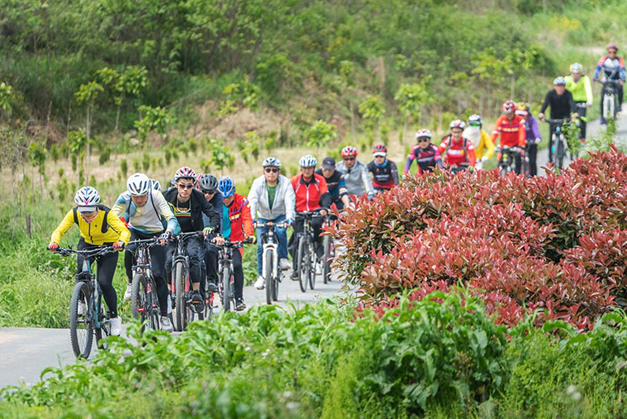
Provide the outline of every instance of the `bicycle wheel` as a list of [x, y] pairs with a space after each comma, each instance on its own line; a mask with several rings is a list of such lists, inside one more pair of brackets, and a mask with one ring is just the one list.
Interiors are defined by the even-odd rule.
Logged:
[[263, 267], [263, 275], [265, 280], [266, 296], [266, 303], [271, 306], [274, 286], [273, 267], [274, 251], [270, 249], [265, 251], [265, 264]]
[[74, 288], [70, 305], [70, 335], [72, 348], [75, 356], [87, 359], [90, 355], [93, 338], [93, 324], [89, 305], [90, 297], [89, 287], [87, 283], [83, 282], [77, 282]]
[[151, 277], [148, 278], [147, 306], [149, 309], [150, 317], [149, 315], [149, 320], [150, 327], [154, 330], [160, 330], [160, 307], [154, 279]]
[[175, 327], [176, 331], [183, 331], [186, 326], [187, 321], [186, 316], [187, 307], [184, 285], [184, 264], [181, 262], [175, 264], [173, 271], [175, 278], [175, 307], [174, 311]]
[[224, 313], [225, 313], [231, 310], [231, 296], [230, 279], [231, 273], [229, 268], [225, 266], [223, 270], [221, 279], [222, 283], [222, 297], [223, 309]]
[[103, 301], [102, 300], [102, 295], [101, 292], [98, 296], [97, 305], [97, 310], [100, 327], [95, 327], [95, 332], [97, 347], [102, 350], [108, 347], [101, 341], [111, 335], [111, 327], [109, 315], [105, 314]]
[[146, 324], [152, 309], [148, 304], [149, 299], [147, 289], [147, 282], [145, 276], [138, 272], [133, 277], [132, 282], [131, 305], [132, 314], [135, 319], [140, 319], [142, 324], [141, 329], [142, 333], [145, 330]]
[[272, 278], [272, 284], [273, 282], [272, 289], [272, 297], [273, 301], [278, 301], [278, 295], [279, 285], [281, 281], [281, 277], [283, 273], [279, 268], [277, 271], [277, 276]]
[[316, 274], [317, 265], [320, 261], [318, 259], [317, 254], [315, 251], [315, 244], [310, 243], [309, 252], [310, 268], [310, 272], [308, 276], [308, 280], [310, 289], [312, 290], [315, 288]]
[[302, 292], [306, 292], [307, 288], [308, 276], [310, 274], [309, 263], [309, 257], [307, 245], [305, 237], [300, 237], [298, 245], [298, 266], [299, 282], [300, 288]]
[[[196, 320], [204, 320], [204, 307], [199, 311], [194, 305], [190, 303], [191, 304], [186, 304], [186, 325]], [[189, 271], [186, 271], [185, 278], [186, 289], [192, 291], [192, 284]]]
[[324, 250], [324, 254], [322, 262], [323, 266], [322, 272], [323, 274], [323, 283], [326, 284], [330, 281], [331, 263], [331, 252], [332, 240], [330, 236], [324, 236], [323, 242]]
[[564, 142], [561, 138], [558, 140], [557, 147], [557, 167], [560, 171], [563, 167], [565, 154], [564, 146]]

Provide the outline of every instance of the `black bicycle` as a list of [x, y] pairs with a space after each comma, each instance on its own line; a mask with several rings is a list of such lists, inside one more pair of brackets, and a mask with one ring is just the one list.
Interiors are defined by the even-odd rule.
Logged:
[[262, 250], [262, 273], [265, 281], [266, 297], [266, 301], [269, 305], [278, 300], [278, 294], [279, 286], [282, 281], [283, 276], [283, 272], [279, 265], [278, 249], [279, 243], [275, 232], [275, 228], [287, 228], [287, 223], [274, 224], [274, 222], [258, 223], [256, 228], [261, 229], [268, 228], [261, 236]]
[[137, 245], [134, 255], [136, 261], [132, 268], [134, 273], [132, 278], [131, 309], [134, 318], [142, 320], [142, 333], [147, 326], [155, 330], [160, 329], [160, 311], [155, 282], [151, 269], [151, 263], [149, 250], [152, 246], [159, 245], [157, 238], [130, 241], [128, 245]]
[[185, 244], [189, 240], [195, 238], [203, 238], [203, 232], [188, 232], [186, 233], [181, 233], [174, 237], [176, 243], [176, 247], [172, 259], [172, 270], [170, 287], [173, 310], [174, 327], [176, 331], [183, 331], [187, 325], [195, 320], [204, 320], [204, 310], [197, 310], [192, 303], [192, 297], [193, 291], [190, 273], [190, 263]]
[[[564, 159], [566, 155], [567, 142], [563, 126], [569, 119], [545, 119], [546, 122], [550, 124], [550, 126], [555, 126], [555, 130], [550, 140], [549, 146], [551, 149], [553, 157], [552, 158], [555, 163], [556, 169], [561, 170], [564, 166]], [[548, 162], [552, 164], [552, 161]]]
[[235, 306], [234, 274], [233, 259], [233, 252], [241, 248], [246, 244], [252, 243], [253, 242], [249, 239], [242, 241], [231, 241], [225, 240], [223, 245], [217, 245], [219, 249], [219, 261], [218, 265], [219, 279], [218, 287], [224, 313], [231, 311], [231, 307]]
[[[504, 176], [515, 171], [515, 161], [517, 155], [521, 154], [521, 150], [519, 146], [512, 147], [506, 146], [502, 146], [497, 148], [497, 155], [499, 171], [500, 176]], [[521, 156], [521, 174], [525, 175], [529, 175], [529, 163], [528, 158]]]
[[105, 311], [101, 288], [93, 271], [90, 258], [96, 258], [97, 264], [99, 256], [115, 251], [112, 246], [104, 246], [97, 249], [87, 250], [74, 250], [70, 248], [60, 248], [55, 251], [63, 256], [80, 255], [84, 258], [81, 270], [76, 276], [76, 283], [72, 295], [70, 306], [70, 335], [72, 348], [76, 357], [87, 359], [90, 355], [94, 336], [95, 335], [98, 348], [103, 349], [104, 345], [100, 342], [103, 338], [111, 335], [111, 320], [110, 313]]
[[303, 231], [297, 234], [296, 241], [296, 259], [298, 262], [298, 272], [300, 288], [302, 292], [306, 292], [308, 283], [311, 290], [315, 289], [316, 273], [316, 265], [319, 261], [314, 246], [315, 242], [314, 231], [311, 223], [314, 218], [322, 217], [318, 213], [323, 209], [318, 209], [311, 212], [300, 212], [296, 215], [304, 220]]
[[[332, 274], [331, 266], [335, 256], [335, 248], [333, 236], [330, 235], [330, 233], [325, 233], [323, 240], [323, 245], [324, 253], [322, 261], [323, 263], [322, 269], [323, 279], [324, 284], [327, 284], [331, 279], [331, 272]], [[324, 219], [323, 227], [330, 227], [335, 217], [335, 216], [331, 214], [327, 214]]]

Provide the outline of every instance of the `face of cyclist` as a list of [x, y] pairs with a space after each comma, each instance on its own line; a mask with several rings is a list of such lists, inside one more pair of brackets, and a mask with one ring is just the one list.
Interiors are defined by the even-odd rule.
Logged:
[[81, 211], [79, 207], [79, 212], [81, 216], [85, 222], [90, 223], [95, 219], [98, 214], [98, 209], [95, 210], [90, 212], [86, 211]]
[[343, 158], [343, 160], [347, 168], [350, 169], [355, 165], [356, 160], [356, 156], [347, 156]]
[[204, 195], [207, 200], [207, 201], [211, 201], [215, 195], [216, 194], [216, 190], [205, 190], [203, 191], [202, 191]]
[[186, 178], [182, 178], [177, 181], [176, 185], [178, 192], [178, 198], [184, 202], [186, 202], [190, 197], [192, 193], [194, 186], [194, 179]]
[[224, 198], [223, 197], [223, 201], [224, 205], [229, 206], [233, 203], [234, 199], [234, 195], [231, 195], [231, 196]]
[[573, 80], [574, 82], [578, 82], [581, 78], [582, 74], [580, 73], [572, 73]]
[[136, 196], [131, 196], [131, 198], [133, 202], [138, 208], [146, 205], [148, 198], [148, 194], [144, 194], [146, 195]]
[[335, 169], [328, 169], [322, 168], [322, 172], [324, 177], [328, 179], [329, 178], [334, 175]]
[[269, 167], [264, 167], [264, 176], [267, 183], [271, 184], [275, 184], [277, 181], [280, 174], [280, 169], [281, 168], [268, 166]]
[[608, 54], [609, 58], [613, 59], [615, 58], [617, 54], [617, 50], [613, 48], [609, 49], [608, 50]]
[[565, 86], [563, 85], [555, 85], [554, 88], [558, 96], [560, 96], [564, 94], [565, 90]]
[[462, 136], [463, 130], [459, 128], [453, 128], [451, 131], [452, 137], [455, 141], [459, 142], [461, 140]]
[[386, 156], [384, 155], [375, 155], [374, 158], [375, 163], [379, 164], [383, 164], [385, 162]]
[[312, 177], [314, 173], [315, 167], [301, 167], [301, 173], [303, 176], [305, 180], [309, 180]]
[[417, 142], [419, 146], [421, 149], [425, 149], [429, 147], [430, 143], [430, 138], [428, 137], [421, 137], [417, 139]]

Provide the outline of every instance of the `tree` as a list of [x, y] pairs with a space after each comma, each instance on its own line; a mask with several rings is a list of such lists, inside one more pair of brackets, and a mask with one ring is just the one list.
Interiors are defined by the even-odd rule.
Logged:
[[430, 77], [424, 80], [421, 84], [416, 83], [410, 84], [402, 84], [397, 91], [394, 98], [399, 103], [398, 107], [401, 112], [405, 115], [405, 119], [403, 129], [403, 134], [401, 142], [402, 143], [405, 136], [408, 122], [415, 122], [419, 118], [421, 107], [430, 100], [430, 96], [425, 86], [425, 85], [430, 79]]
[[11, 102], [14, 98], [13, 90], [11, 86], [3, 82], [0, 85], [0, 108], [9, 113], [11, 112], [12, 108]]
[[38, 168], [38, 172], [40, 176], [42, 187], [44, 184], [45, 164], [47, 159], [48, 154], [44, 144], [45, 143], [32, 141], [30, 145], [28, 150], [28, 154], [31, 160], [31, 163], [33, 166]]
[[122, 106], [125, 100], [128, 96], [139, 97], [147, 85], [147, 71], [145, 67], [129, 66], [124, 69], [121, 73], [114, 69], [106, 67], [97, 71], [96, 75], [101, 84], [107, 87], [107, 89], [113, 97], [113, 101], [117, 108], [116, 113], [115, 126], [114, 130], [117, 132], [119, 128], [119, 122]]
[[364, 120], [370, 143], [374, 140], [374, 130], [385, 113], [385, 109], [381, 97], [377, 95], [373, 96], [369, 95], [366, 100], [360, 104], [358, 109]]
[[209, 152], [209, 159], [204, 166], [215, 165], [219, 169], [222, 175], [225, 167], [230, 168], [233, 166], [235, 159], [233, 155], [229, 151], [229, 149], [226, 145], [219, 141], [212, 139], [210, 143]]
[[336, 126], [321, 120], [318, 120], [308, 131], [307, 135], [309, 147], [315, 147], [317, 150], [317, 154], [319, 154], [321, 148], [326, 147], [330, 141], [334, 140], [337, 136]]
[[78, 171], [78, 178], [77, 183], [80, 188], [84, 169], [84, 162], [85, 150], [89, 143], [87, 136], [82, 130], [80, 131], [70, 131], [68, 134], [68, 138], [70, 157], [72, 159], [73, 169]]
[[141, 140], [145, 140], [149, 132], [154, 130], [161, 135], [164, 140], [167, 133], [167, 128], [171, 121], [171, 116], [169, 111], [163, 107], [140, 106], [139, 110], [143, 113], [143, 117], [139, 120], [135, 122], [135, 126], [138, 130], [138, 135]]
[[85, 134], [87, 139], [86, 152], [87, 159], [89, 160], [90, 156], [90, 147], [89, 140], [91, 137], [91, 133], [93, 113], [96, 101], [99, 96], [104, 90], [103, 86], [95, 81], [92, 81], [86, 84], [82, 84], [76, 94], [77, 104], [86, 104], [87, 110]]

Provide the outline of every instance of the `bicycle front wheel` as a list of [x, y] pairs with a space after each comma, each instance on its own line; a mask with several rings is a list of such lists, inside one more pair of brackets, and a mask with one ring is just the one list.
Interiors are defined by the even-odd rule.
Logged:
[[317, 265], [319, 262], [317, 255], [315, 251], [315, 244], [310, 243], [309, 250], [309, 258], [310, 268], [308, 278], [309, 286], [312, 291], [315, 287], [316, 275]]
[[179, 262], [175, 264], [173, 271], [175, 282], [175, 309], [174, 311], [175, 327], [177, 331], [182, 331], [185, 329], [187, 321], [186, 314], [187, 316], [187, 304], [184, 286], [184, 264]]
[[326, 284], [330, 281], [331, 265], [331, 252], [332, 240], [330, 236], [324, 236], [323, 242], [324, 250], [324, 254], [322, 263], [323, 283]]
[[565, 151], [564, 146], [564, 140], [560, 139], [557, 144], [557, 168], [561, 170], [563, 168], [564, 164]]
[[226, 267], [223, 270], [221, 279], [222, 283], [222, 297], [223, 309], [224, 313], [225, 313], [231, 310], [231, 294], [230, 279], [231, 275], [230, 268]]
[[307, 288], [308, 277], [310, 274], [310, 254], [309, 256], [306, 240], [303, 236], [299, 239], [298, 250], [298, 266], [299, 282], [300, 288], [302, 292], [306, 292]]
[[91, 316], [90, 303], [90, 293], [88, 284], [84, 282], [77, 282], [74, 288], [70, 305], [70, 333], [72, 349], [76, 357], [87, 359], [90, 355], [93, 339], [93, 322]]
[[142, 334], [145, 329], [150, 311], [152, 311], [148, 304], [149, 299], [147, 289], [147, 282], [145, 276], [140, 273], [136, 273], [133, 277], [132, 282], [131, 305], [132, 314], [135, 319], [140, 319], [142, 324], [141, 328]]
[[274, 280], [273, 273], [273, 269], [274, 251], [270, 249], [265, 251], [265, 263], [263, 273], [265, 281], [266, 295], [266, 303], [271, 306], [273, 299]]

